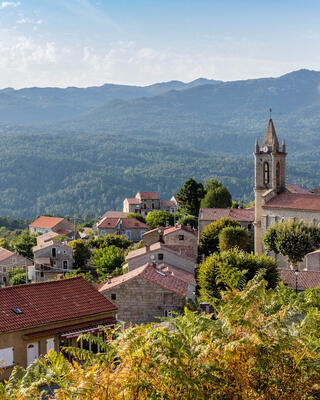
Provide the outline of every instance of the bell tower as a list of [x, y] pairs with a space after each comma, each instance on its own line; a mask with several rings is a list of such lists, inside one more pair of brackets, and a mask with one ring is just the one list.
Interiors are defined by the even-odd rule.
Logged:
[[259, 147], [258, 139], [256, 139], [254, 155], [255, 163], [255, 184], [254, 188], [255, 194], [255, 220], [254, 224], [255, 228], [255, 253], [259, 255], [262, 254], [262, 229], [261, 225], [262, 217], [262, 207], [266, 201], [285, 190], [286, 180], [286, 147], [283, 139], [281, 149], [280, 148], [279, 143], [271, 115], [270, 117], [262, 145]]

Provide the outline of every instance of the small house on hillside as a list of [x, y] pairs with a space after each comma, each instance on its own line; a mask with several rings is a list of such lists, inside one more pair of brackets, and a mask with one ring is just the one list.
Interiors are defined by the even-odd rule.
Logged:
[[144, 223], [140, 221], [135, 218], [120, 218], [104, 217], [97, 223], [96, 227], [100, 235], [109, 234], [124, 235], [130, 240], [134, 242], [138, 242], [142, 240], [143, 234], [148, 230], [148, 226]]
[[103, 334], [100, 326], [113, 327], [116, 322], [116, 306], [99, 293], [91, 284], [81, 277], [38, 283], [12, 286], [0, 289], [1, 314], [0, 319], [0, 364], [2, 369], [0, 379], [7, 379], [10, 375], [14, 366], [21, 366], [25, 368], [42, 354], [46, 354], [51, 349], [59, 351], [62, 346], [74, 346], [97, 351], [96, 344], [89, 342], [77, 342], [77, 337], [84, 333]]
[[64, 235], [70, 238], [74, 238], [75, 232], [75, 224], [67, 218], [62, 218], [42, 216], [33, 221], [29, 226], [29, 230], [30, 234], [36, 234], [40, 235], [45, 234], [49, 232], [54, 232], [60, 235]]
[[7, 272], [12, 270], [17, 267], [21, 267], [25, 269], [27, 269], [25, 268], [33, 262], [29, 259], [19, 254], [0, 247], [0, 285], [6, 285], [8, 282]]
[[125, 198], [123, 202], [123, 212], [130, 213], [139, 213], [145, 217], [151, 211], [160, 210], [164, 210], [172, 212], [177, 208], [177, 204], [175, 198], [173, 197], [169, 200], [161, 200], [157, 192], [138, 192], [134, 198]]
[[176, 275], [168, 270], [164, 271], [153, 265], [146, 264], [123, 275], [114, 278], [100, 285], [99, 290], [106, 298], [117, 306], [117, 318], [127, 324], [134, 324], [149, 323], [155, 321], [159, 321], [158, 317], [164, 317], [168, 316], [173, 312], [182, 313], [187, 300], [189, 299], [193, 300], [195, 291], [195, 280], [193, 274], [183, 272], [183, 277]]

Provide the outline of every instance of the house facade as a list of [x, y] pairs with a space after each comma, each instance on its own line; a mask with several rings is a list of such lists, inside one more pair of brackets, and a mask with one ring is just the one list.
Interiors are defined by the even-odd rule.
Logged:
[[193, 249], [188, 246], [179, 246], [167, 245], [160, 242], [156, 243], [133, 251], [130, 251], [126, 258], [126, 266], [130, 272], [131, 271], [142, 266], [150, 263], [153, 264], [159, 264], [166, 263], [180, 269], [193, 274], [196, 267], [196, 257], [193, 253]]
[[146, 264], [121, 276], [112, 279], [102, 284], [99, 288], [100, 293], [117, 306], [117, 318], [127, 324], [138, 324], [159, 321], [158, 317], [164, 317], [168, 316], [173, 312], [182, 313], [187, 300], [194, 298], [195, 286], [194, 275], [185, 273], [184, 280], [167, 271], [163, 271], [156, 266], [150, 264]]
[[174, 212], [177, 207], [176, 201], [174, 197], [169, 200], [161, 200], [159, 196], [156, 192], [138, 192], [134, 198], [125, 198], [123, 202], [123, 212], [128, 213], [139, 213], [145, 217], [150, 211], [161, 210], [166, 210], [170, 212]]
[[128, 239], [134, 242], [138, 242], [142, 240], [143, 234], [148, 231], [148, 226], [144, 223], [140, 221], [135, 218], [120, 218], [104, 217], [96, 224], [96, 229], [100, 235], [111, 234], [121, 235], [125, 235]]
[[58, 274], [64, 273], [73, 268], [73, 249], [65, 243], [57, 241], [50, 240], [45, 242], [40, 242], [37, 246], [33, 247], [34, 261], [35, 273], [37, 274], [33, 277], [38, 281], [43, 281], [48, 279], [52, 279]]
[[51, 349], [59, 351], [62, 346], [78, 346], [94, 350], [95, 344], [86, 342], [82, 343], [77, 342], [77, 337], [83, 333], [103, 334], [99, 326], [113, 327], [116, 321], [116, 307], [96, 290], [91, 284], [81, 277], [68, 279], [39, 283], [12, 286], [0, 289], [0, 300], [2, 316], [0, 320], [0, 350], [1, 380], [8, 379], [14, 366], [21, 366], [25, 368], [42, 354], [46, 354]]
[[0, 248], [0, 284], [1, 286], [9, 284], [8, 283], [8, 278], [7, 273], [17, 267], [21, 267], [25, 269], [28, 265], [33, 264], [31, 260], [15, 252], [10, 251], [4, 248]]
[[71, 238], [74, 238], [75, 232], [75, 224], [67, 218], [60, 218], [52, 217], [42, 216], [33, 221], [29, 226], [29, 230], [30, 234], [36, 234], [40, 235], [45, 234], [50, 232], [54, 232], [60, 235], [65, 235]]

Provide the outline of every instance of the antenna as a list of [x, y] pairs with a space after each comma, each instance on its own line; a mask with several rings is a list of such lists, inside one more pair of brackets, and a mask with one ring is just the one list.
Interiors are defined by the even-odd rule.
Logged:
[[269, 108], [270, 116], [270, 120], [272, 116], [272, 108]]

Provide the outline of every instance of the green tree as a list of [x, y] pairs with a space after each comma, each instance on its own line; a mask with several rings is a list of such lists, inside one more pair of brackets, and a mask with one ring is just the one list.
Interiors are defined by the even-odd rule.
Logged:
[[194, 228], [197, 228], [198, 226], [198, 218], [192, 215], [184, 215], [179, 218], [179, 222], [184, 226], [189, 225]]
[[170, 212], [162, 210], [155, 210], [157, 211], [153, 211], [149, 212], [146, 218], [146, 222], [150, 230], [161, 226], [166, 226], [167, 224], [172, 226], [174, 223], [174, 216]]
[[9, 282], [10, 285], [14, 285], [23, 284], [27, 283], [26, 278], [26, 273], [24, 268], [20, 267], [16, 267], [11, 270], [7, 271], [7, 275]]
[[223, 228], [218, 237], [219, 241], [219, 251], [225, 251], [235, 247], [237, 247], [242, 250], [247, 251], [249, 246], [250, 240], [248, 230], [243, 227], [238, 226], [234, 227], [232, 226]]
[[93, 253], [92, 261], [92, 265], [95, 266], [100, 279], [100, 280], [104, 280], [117, 269], [121, 268], [125, 261], [124, 251], [118, 247], [113, 245], [95, 250]]
[[232, 206], [232, 198], [230, 193], [227, 188], [223, 186], [221, 182], [215, 179], [209, 179], [205, 184], [205, 192], [206, 192], [204, 197], [201, 201], [201, 208], [227, 208]]
[[146, 223], [145, 219], [141, 214], [137, 213], [128, 213], [126, 216], [126, 218], [134, 218], [140, 221], [141, 222]]
[[11, 250], [11, 247], [9, 242], [7, 238], [0, 238], [0, 247], [3, 248], [8, 249], [6, 250]]
[[280, 254], [283, 256], [287, 256], [290, 264], [295, 268], [297, 264], [302, 261], [306, 254], [315, 250], [315, 249], [320, 247], [320, 228], [314, 225], [308, 225], [303, 221], [296, 221], [291, 219], [288, 221], [283, 221], [273, 225], [266, 232], [263, 239], [265, 249], [269, 252], [273, 251], [276, 254]]
[[68, 244], [73, 250], [73, 255], [74, 263], [77, 267], [82, 268], [86, 265], [91, 256], [91, 252], [86, 243], [81, 239], [79, 239], [72, 241], [68, 242]]
[[192, 215], [198, 217], [200, 206], [201, 199], [204, 197], [205, 193], [202, 183], [197, 183], [194, 179], [190, 178], [184, 184], [182, 188], [178, 192], [176, 198], [180, 207], [180, 211], [182, 215]]
[[32, 249], [36, 244], [36, 235], [30, 235], [29, 231], [28, 230], [24, 230], [21, 234], [15, 237], [11, 240], [10, 244], [13, 250], [14, 251], [28, 258], [33, 259], [33, 254]]
[[218, 220], [208, 225], [204, 228], [200, 238], [200, 253], [206, 255], [206, 256], [219, 250], [219, 235], [222, 230], [227, 227], [241, 227], [241, 224], [226, 217]]
[[126, 236], [122, 235], [106, 234], [108, 235], [103, 235], [96, 238], [97, 237], [91, 237], [87, 242], [88, 247], [91, 248], [99, 249], [113, 245], [122, 249], [126, 249], [132, 246], [133, 242], [129, 240]]
[[236, 248], [233, 248], [229, 250], [221, 253], [215, 253], [208, 257], [204, 262], [200, 264], [198, 275], [198, 280], [200, 288], [200, 295], [203, 301], [211, 302], [220, 297], [220, 292], [226, 289], [226, 282], [233, 282], [236, 289], [242, 289], [244, 283], [252, 279], [256, 275], [258, 271], [263, 270], [265, 280], [267, 281], [270, 288], [274, 288], [278, 283], [279, 279], [277, 263], [271, 258], [265, 255], [259, 256], [247, 253]]

